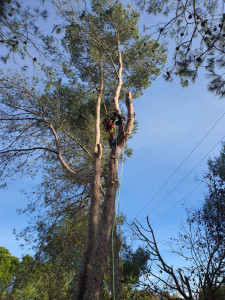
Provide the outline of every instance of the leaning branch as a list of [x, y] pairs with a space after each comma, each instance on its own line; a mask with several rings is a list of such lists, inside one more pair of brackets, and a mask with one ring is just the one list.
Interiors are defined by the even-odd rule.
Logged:
[[72, 170], [67, 164], [64, 160], [62, 156], [61, 149], [60, 151], [60, 146], [57, 134], [52, 125], [53, 124], [47, 123], [48, 126], [52, 132], [54, 136], [55, 140], [55, 142], [57, 150], [57, 155], [60, 162], [63, 167], [73, 178], [77, 180], [87, 182], [85, 183], [90, 183], [90, 179], [87, 178], [81, 175], [79, 175]]
[[32, 148], [16, 149], [11, 149], [4, 151], [0, 151], [0, 155], [3, 154], [5, 154], [11, 152], [25, 152], [39, 150], [43, 150], [54, 153], [54, 154], [58, 154], [58, 152], [52, 149], [44, 147], [32, 147]]
[[60, 129], [67, 135], [65, 136], [67, 136], [74, 141], [87, 153], [90, 158], [92, 158], [92, 155], [91, 154], [85, 146], [78, 141], [69, 133], [63, 128]]

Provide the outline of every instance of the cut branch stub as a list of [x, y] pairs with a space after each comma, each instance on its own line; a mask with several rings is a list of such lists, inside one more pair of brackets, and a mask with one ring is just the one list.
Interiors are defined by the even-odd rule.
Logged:
[[125, 128], [122, 127], [122, 125], [120, 129], [119, 127], [118, 140], [118, 146], [123, 147], [124, 145], [124, 143], [126, 143], [132, 131], [135, 116], [133, 108], [132, 94], [129, 91], [126, 95], [127, 116], [127, 122]]

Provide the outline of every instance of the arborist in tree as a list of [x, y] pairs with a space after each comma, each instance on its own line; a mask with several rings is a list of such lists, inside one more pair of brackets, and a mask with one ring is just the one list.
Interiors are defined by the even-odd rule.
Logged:
[[108, 134], [109, 132], [109, 144], [111, 149], [112, 147], [112, 146], [116, 145], [116, 141], [114, 138], [114, 125], [118, 126], [122, 124], [123, 124], [125, 117], [121, 114], [119, 112], [116, 108], [106, 116], [103, 122], [104, 129], [105, 129]]

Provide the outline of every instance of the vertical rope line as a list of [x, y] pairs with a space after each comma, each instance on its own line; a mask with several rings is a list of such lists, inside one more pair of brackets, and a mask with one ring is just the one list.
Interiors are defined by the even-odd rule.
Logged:
[[[122, 280], [123, 272], [123, 252], [122, 237], [121, 222], [122, 222], [120, 218], [120, 224], [119, 228], [120, 232], [120, 243], [121, 247], [120, 245], [121, 259], [121, 278]], [[121, 187], [122, 179], [123, 167], [124, 157], [124, 153], [125, 151], [123, 147], [122, 165], [121, 168], [121, 176], [120, 185]], [[122, 287], [123, 299], [125, 300], [125, 290], [124, 283], [122, 283]], [[119, 204], [119, 216], [121, 216], [120, 209], [120, 201]]]
[[105, 103], [103, 95], [102, 94], [102, 98], [105, 110], [107, 115], [108, 115], [108, 111]]
[[[120, 253], [121, 261], [120, 259], [121, 269], [121, 276], [122, 288], [123, 300], [125, 300], [125, 287], [123, 281], [122, 283], [123, 275], [123, 251], [122, 236], [122, 232], [121, 227], [122, 221], [120, 217], [119, 229], [120, 235]], [[120, 211], [120, 202], [119, 205], [119, 216], [121, 216]]]

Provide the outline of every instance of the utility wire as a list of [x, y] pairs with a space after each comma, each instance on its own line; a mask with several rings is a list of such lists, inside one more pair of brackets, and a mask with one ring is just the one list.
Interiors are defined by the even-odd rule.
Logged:
[[162, 219], [172, 210], [186, 198], [195, 190], [203, 183], [201, 181], [199, 184], [192, 189], [181, 199], [177, 202], [171, 207], [162, 215], [154, 222], [153, 223], [152, 225], [154, 225], [160, 221]]
[[[220, 140], [205, 156], [193, 167], [178, 183], [169, 193], [168, 192], [164, 198], [163, 196], [163, 199], [159, 202], [158, 203], [151, 211], [152, 214], [166, 198], [173, 193], [182, 182], [183, 184], [183, 182], [194, 170], [212, 151], [218, 146], [225, 137], [224, 135], [222, 139], [220, 139]], [[142, 221], [144, 220], [143, 218]]]
[[137, 214], [135, 217], [136, 218], [141, 214], [148, 205], [160, 192], [164, 187], [171, 179], [177, 172], [180, 168], [186, 161], [191, 155], [205, 139], [209, 134], [215, 127], [223, 117], [225, 115], [225, 111], [216, 121], [213, 125], [207, 132], [203, 137], [197, 144], [193, 149], [187, 156], [178, 166], [171, 174], [166, 180], [160, 187], [156, 192], [146, 203], [143, 207]]

